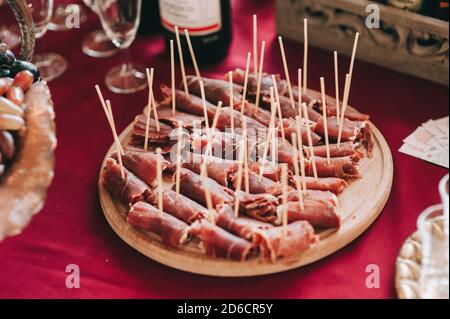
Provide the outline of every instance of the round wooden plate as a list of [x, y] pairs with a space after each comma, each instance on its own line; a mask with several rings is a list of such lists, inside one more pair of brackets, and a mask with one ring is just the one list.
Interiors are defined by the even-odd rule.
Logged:
[[[114, 231], [129, 245], [146, 256], [158, 262], [173, 268], [193, 273], [212, 276], [227, 277], [245, 277], [272, 274], [290, 270], [315, 262], [334, 253], [347, 245], [363, 233], [377, 218], [385, 206], [391, 190], [393, 178], [393, 161], [391, 152], [385, 139], [379, 130], [371, 124], [373, 130], [375, 146], [373, 159], [363, 159], [360, 168], [363, 178], [353, 182], [350, 186], [340, 197], [340, 212], [342, 216], [342, 226], [338, 231], [334, 230], [326, 231], [320, 234], [321, 240], [314, 247], [297, 255], [282, 259], [275, 263], [265, 262], [256, 257], [244, 262], [239, 262], [222, 259], [216, 259], [205, 256], [197, 246], [191, 243], [179, 250], [167, 248], [156, 237], [137, 230], [127, 224], [125, 216], [127, 208], [111, 197], [107, 190], [99, 182], [99, 189], [100, 199], [104, 214]], [[129, 140], [133, 125], [130, 125], [119, 137], [125, 146]], [[103, 166], [114, 150], [113, 145], [107, 154]]]

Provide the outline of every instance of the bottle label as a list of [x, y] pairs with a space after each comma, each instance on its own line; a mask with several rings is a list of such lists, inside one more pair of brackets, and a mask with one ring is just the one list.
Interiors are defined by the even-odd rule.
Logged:
[[189, 30], [189, 34], [198, 36], [203, 35], [208, 35], [217, 32], [222, 28], [221, 5], [220, 0], [159, 0], [160, 7], [161, 21], [163, 26], [170, 31], [174, 32], [175, 26], [178, 26], [181, 31], [185, 29]]

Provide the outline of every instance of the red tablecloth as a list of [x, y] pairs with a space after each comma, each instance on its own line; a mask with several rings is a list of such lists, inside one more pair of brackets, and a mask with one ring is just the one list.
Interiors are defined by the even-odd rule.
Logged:
[[[116, 236], [107, 223], [100, 208], [97, 189], [98, 174], [102, 160], [113, 140], [94, 90], [94, 84], [101, 83], [107, 70], [121, 61], [121, 56], [98, 60], [83, 55], [80, 50], [81, 39], [90, 31], [99, 26], [97, 21], [93, 18], [79, 30], [48, 34], [44, 40], [47, 48], [64, 54], [70, 62], [70, 68], [64, 77], [50, 84], [56, 108], [59, 146], [56, 152], [56, 174], [54, 182], [49, 191], [47, 204], [22, 235], [0, 242], [0, 297], [15, 298], [29, 297], [34, 298], [386, 298], [395, 297], [394, 281], [396, 256], [404, 240], [414, 231], [417, 217], [424, 208], [439, 201], [437, 185], [446, 170], [397, 152], [405, 137], [424, 121], [448, 115], [448, 91], [445, 87], [357, 61], [352, 90], [351, 103], [369, 114], [388, 140], [395, 159], [395, 180], [390, 199], [381, 216], [365, 234], [344, 249], [325, 259], [310, 266], [280, 274], [256, 278], [240, 279], [223, 279], [198, 276], [171, 269], [154, 262], [135, 251]], [[202, 69], [205, 75], [218, 77], [232, 68], [244, 66], [246, 53], [251, 47], [251, 14], [258, 13], [261, 26], [260, 35], [269, 42], [266, 54], [266, 72], [282, 72], [282, 67], [276, 37], [273, 0], [234, 1], [234, 38], [229, 56], [217, 65]], [[131, 48], [135, 60], [156, 68], [156, 85], [169, 82], [169, 65], [161, 36], [139, 38]], [[111, 98], [116, 115], [118, 129], [124, 129], [142, 109], [146, 102], [146, 92], [125, 97], [106, 93]], [[333, 78], [333, 61], [330, 52], [312, 49], [310, 56], [310, 83], [313, 89], [319, 89], [319, 76]], [[81, 288], [69, 290], [65, 286], [67, 264], [78, 264], [81, 271]], [[379, 265], [381, 272], [381, 285], [379, 289], [366, 289], [366, 267], [369, 263]], [[302, 44], [286, 43], [287, 53], [293, 75], [302, 58]], [[342, 59], [342, 71], [349, 59]]]

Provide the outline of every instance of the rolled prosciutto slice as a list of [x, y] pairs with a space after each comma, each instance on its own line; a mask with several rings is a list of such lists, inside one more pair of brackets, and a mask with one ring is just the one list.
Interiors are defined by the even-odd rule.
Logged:
[[[249, 192], [252, 194], [269, 194], [275, 196], [281, 194], [282, 188], [281, 184], [264, 177], [260, 178], [260, 176], [253, 172], [249, 170]], [[236, 190], [238, 185], [238, 174], [236, 171], [231, 177], [231, 185], [232, 189]], [[244, 189], [245, 181], [245, 174], [243, 174], [242, 181], [242, 189]]]
[[[202, 78], [204, 86], [205, 92], [205, 96], [206, 100], [213, 104], [217, 105], [221, 101], [226, 105], [228, 105], [230, 101], [230, 90], [229, 83], [226, 81], [216, 79], [206, 78]], [[187, 77], [189, 92], [201, 98], [201, 93], [200, 84], [196, 76], [189, 76]], [[242, 95], [241, 93], [243, 89], [240, 85], [234, 85], [234, 101], [236, 104], [240, 104], [242, 100]]]
[[[163, 156], [150, 152], [141, 151], [133, 150], [126, 150], [124, 155], [122, 155], [122, 160], [125, 167], [131, 172], [138, 177], [148, 185], [153, 187], [157, 176], [156, 174], [158, 158], [161, 162], [163, 172], [170, 168], [171, 164], [165, 160]], [[117, 162], [118, 158], [117, 153], [114, 153], [112, 156]]]
[[132, 208], [128, 214], [127, 221], [130, 225], [140, 230], [157, 235], [165, 245], [174, 248], [180, 248], [183, 244], [187, 242], [189, 233], [189, 226], [185, 223], [176, 218], [171, 215], [164, 212], [162, 213], [157, 209], [151, 205], [143, 202], [138, 202], [132, 206]]
[[206, 220], [198, 221], [191, 226], [190, 234], [199, 238], [201, 242], [200, 246], [207, 256], [215, 258], [225, 258], [240, 261], [246, 260], [252, 252], [252, 246], [251, 242], [230, 233]]
[[184, 195], [201, 204], [206, 206], [206, 194], [205, 189], [208, 188], [214, 207], [225, 204], [233, 204], [234, 200], [234, 197], [231, 191], [227, 188], [221, 185], [212, 179], [203, 177], [187, 169], [181, 169], [180, 187], [180, 192]]
[[[190, 94], [188, 97], [184, 91], [175, 90], [176, 98], [176, 106], [177, 110], [187, 113], [195, 115], [203, 118], [204, 116], [203, 102], [200, 96], [200, 91], [198, 91], [199, 94], [194, 93], [195, 95]], [[162, 93], [165, 98], [165, 104], [171, 105], [172, 99], [172, 89], [165, 85], [161, 85], [160, 89]], [[206, 107], [209, 120], [211, 121], [213, 120], [217, 110], [217, 106], [210, 103], [207, 98]]]
[[[274, 86], [272, 79], [272, 75], [266, 73], [262, 74], [260, 91], [262, 96], [270, 96], [270, 88]], [[250, 96], [254, 96], [257, 94], [257, 90], [258, 80], [256, 76], [252, 73], [253, 74], [249, 74], [248, 83], [248, 92]], [[277, 83], [278, 90], [281, 97], [288, 93], [288, 88], [287, 81], [282, 79], [280, 74], [275, 75]], [[241, 69], [236, 69], [233, 73], [233, 81], [239, 85], [244, 86], [245, 82], [245, 71]], [[227, 81], [229, 77], [228, 73], [223, 77]]]
[[287, 206], [281, 205], [279, 206], [277, 212], [278, 218], [277, 223], [280, 224], [282, 223], [284, 211], [287, 209], [288, 217], [288, 222], [291, 223], [298, 221], [308, 221], [313, 227], [326, 229], [331, 228], [340, 228], [340, 217], [338, 214], [336, 206], [326, 201], [317, 201], [308, 199], [304, 199], [304, 209], [301, 209], [301, 205], [300, 202], [288, 202]]
[[[173, 130], [174, 129], [170, 126], [164, 123], [160, 123], [160, 131], [158, 132], [155, 120], [150, 118], [149, 125], [149, 141], [152, 142], [165, 143], [170, 141], [170, 136]], [[147, 116], [143, 114], [136, 117], [133, 129], [133, 137], [136, 141], [140, 141], [143, 143], [145, 138], [146, 130]]]
[[[297, 130], [296, 121], [292, 119], [284, 119], [283, 121], [284, 131], [285, 129], [286, 138], [292, 142], [291, 140], [292, 134], [297, 134]], [[317, 145], [322, 141], [322, 137], [315, 132], [314, 131], [314, 126], [311, 126], [311, 133], [312, 141], [313, 145]], [[308, 142], [308, 138], [307, 129], [304, 127], [302, 127], [301, 130], [303, 145], [309, 145]]]
[[287, 226], [286, 228], [278, 227], [267, 230], [261, 230], [256, 232], [253, 241], [254, 246], [259, 248], [263, 259], [274, 262], [279, 258], [288, 257], [304, 251], [308, 249], [320, 239], [315, 235], [313, 227], [307, 221], [298, 221]]
[[[330, 152], [330, 157], [343, 157], [356, 155], [362, 158], [363, 154], [357, 150], [358, 145], [353, 143], [349, 141], [341, 144], [339, 148], [337, 144], [329, 144]], [[314, 155], [321, 157], [327, 157], [327, 149], [325, 144], [320, 146], [314, 146]], [[308, 157], [311, 156], [309, 148], [305, 146], [304, 150]]]
[[[163, 207], [165, 212], [183, 221], [188, 224], [191, 224], [196, 221], [201, 219], [208, 218], [212, 218], [209, 211], [204, 207], [192, 200], [182, 194], [178, 194], [174, 191], [166, 188], [163, 192]], [[153, 204], [156, 205], [158, 193], [155, 193]]]
[[165, 102], [158, 107], [158, 113], [159, 121], [168, 125], [176, 129], [179, 125], [179, 123], [182, 123], [184, 128], [190, 129], [205, 122], [203, 115], [197, 115], [185, 112], [178, 110], [173, 115], [172, 105]]
[[[338, 178], [318, 178], [318, 181], [313, 177], [306, 176], [304, 179], [300, 177], [300, 180], [303, 184], [303, 179], [306, 183], [307, 189], [312, 190], [325, 191], [329, 191], [337, 195], [341, 194], [348, 186], [348, 184], [345, 180]], [[294, 176], [291, 180], [291, 185], [296, 186], [295, 179]]]
[[148, 185], [141, 180], [125, 168], [124, 169], [125, 178], [122, 178], [120, 165], [114, 159], [108, 159], [101, 175], [101, 181], [111, 194], [123, 203], [127, 205], [133, 204], [139, 201], [151, 201], [153, 195]]
[[[214, 180], [221, 185], [227, 187], [230, 179], [230, 175], [237, 170], [237, 164], [233, 163], [210, 163], [206, 165], [208, 177]], [[181, 166], [190, 170], [199, 175], [201, 174], [201, 163], [185, 163]]]
[[235, 235], [247, 240], [251, 241], [256, 230], [259, 229], [269, 229], [274, 226], [269, 224], [256, 221], [248, 218], [244, 218], [240, 217], [236, 218], [234, 214], [234, 208], [228, 205], [218, 206], [218, 213], [215, 221], [216, 225], [230, 232]]
[[281, 167], [278, 165], [273, 165], [269, 162], [263, 163], [262, 159], [258, 161], [258, 162], [250, 164], [250, 165], [249, 169], [255, 173], [259, 175], [261, 174], [261, 171], [263, 171], [263, 177], [267, 178], [275, 182], [280, 182], [281, 180]]
[[[355, 122], [351, 121], [347, 119], [344, 119], [343, 129], [341, 139], [342, 142], [350, 141], [354, 142], [358, 139], [361, 129], [361, 125]], [[336, 141], [338, 139], [339, 131], [338, 119], [335, 117], [331, 117], [327, 119], [328, 126], [328, 130], [329, 138]], [[322, 116], [315, 127], [315, 132], [321, 136], [325, 136], [325, 126], [324, 119]]]
[[[328, 203], [336, 207], [338, 207], [339, 203], [338, 198], [335, 194], [329, 191], [312, 190], [308, 190], [303, 194], [303, 198], [306, 200], [316, 201], [326, 203]], [[291, 202], [296, 202], [300, 201], [299, 195], [298, 191], [291, 191], [288, 195], [288, 201]]]
[[[331, 158], [331, 166], [328, 162], [327, 158], [315, 157], [315, 161], [319, 177], [335, 177], [345, 179], [350, 179], [359, 178], [360, 174], [358, 170], [358, 165], [361, 158], [358, 156], [350, 156], [344, 157]], [[313, 166], [310, 160], [305, 165], [307, 175], [313, 176]]]
[[[344, 117], [352, 121], [368, 121], [370, 120], [370, 116], [362, 113], [350, 106], [348, 106], [345, 114]], [[327, 106], [327, 113], [328, 117], [337, 116], [337, 109], [335, 103], [329, 103]], [[316, 110], [322, 114], [323, 114], [322, 103], [320, 102], [315, 104], [315, 106]]]
[[242, 191], [238, 193], [240, 208], [240, 212], [250, 217], [262, 222], [269, 223], [275, 223], [277, 219], [276, 213], [278, 204], [278, 199], [272, 195], [266, 194], [248, 194]]

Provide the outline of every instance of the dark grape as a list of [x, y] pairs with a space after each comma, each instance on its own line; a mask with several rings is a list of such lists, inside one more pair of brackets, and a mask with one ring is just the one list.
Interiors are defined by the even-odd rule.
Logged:
[[13, 52], [9, 50], [0, 53], [0, 67], [11, 67], [15, 60], [15, 57]]
[[11, 76], [11, 70], [7, 68], [1, 68], [0, 66], [0, 78], [12, 77]]
[[11, 76], [13, 77], [18, 73], [25, 70], [30, 72], [32, 73], [34, 78], [34, 82], [36, 82], [40, 77], [40, 73], [38, 69], [34, 64], [24, 61], [16, 60], [13, 64], [11, 70]]

